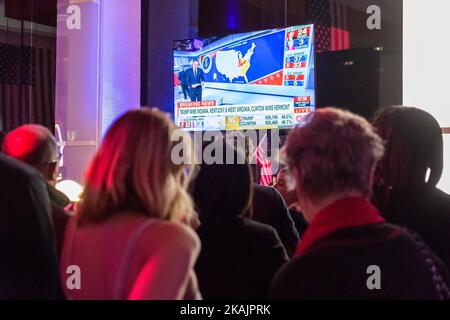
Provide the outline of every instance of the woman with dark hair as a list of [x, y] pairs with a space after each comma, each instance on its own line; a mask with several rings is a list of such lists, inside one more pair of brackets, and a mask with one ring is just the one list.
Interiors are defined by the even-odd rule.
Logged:
[[[194, 183], [192, 191], [196, 207], [200, 215], [201, 225], [198, 231], [202, 244], [202, 249], [195, 268], [203, 298], [208, 299], [262, 299], [267, 298], [271, 280], [280, 267], [288, 260], [285, 250], [275, 230], [271, 227], [251, 220], [251, 203], [253, 188], [252, 177], [249, 164], [202, 164], [198, 175]], [[224, 154], [233, 154], [235, 159], [240, 156], [234, 147], [224, 144]]]
[[450, 269], [450, 196], [435, 187], [441, 178], [443, 167], [443, 141], [441, 129], [436, 119], [428, 113], [417, 108], [399, 107], [390, 107], [380, 112], [375, 118], [373, 124], [382, 138], [386, 143], [386, 154], [377, 167], [375, 179], [374, 202], [380, 209], [384, 217], [390, 222], [404, 226], [418, 233], [445, 264]]

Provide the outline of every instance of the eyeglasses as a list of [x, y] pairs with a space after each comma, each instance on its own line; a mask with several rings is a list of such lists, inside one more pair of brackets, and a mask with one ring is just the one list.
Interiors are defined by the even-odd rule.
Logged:
[[58, 163], [60, 159], [58, 158], [47, 162], [42, 163], [45, 165], [48, 165]]

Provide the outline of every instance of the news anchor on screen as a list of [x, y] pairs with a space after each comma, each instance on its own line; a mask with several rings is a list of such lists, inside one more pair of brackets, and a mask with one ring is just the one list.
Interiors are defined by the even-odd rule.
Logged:
[[189, 87], [187, 81], [187, 74], [186, 76], [187, 71], [182, 67], [180, 72], [178, 74], [178, 79], [180, 82], [180, 84], [185, 101], [190, 92]]
[[187, 70], [186, 73], [187, 82], [189, 87], [189, 90], [191, 101], [202, 101], [202, 87], [204, 84], [205, 79], [204, 78], [204, 73], [202, 69], [198, 68], [199, 62], [197, 58], [196, 57], [193, 61], [192, 69]]

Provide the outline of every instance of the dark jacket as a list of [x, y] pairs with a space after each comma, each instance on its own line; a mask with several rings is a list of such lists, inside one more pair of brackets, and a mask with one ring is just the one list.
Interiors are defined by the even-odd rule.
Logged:
[[70, 200], [65, 194], [58, 190], [53, 186], [49, 184], [47, 184], [47, 190], [49, 194], [50, 200], [51, 202], [59, 207], [64, 208], [71, 203]]
[[299, 235], [296, 229], [288, 208], [281, 195], [275, 188], [262, 186], [258, 184], [254, 184], [254, 190], [252, 212], [254, 220], [272, 226], [277, 232], [287, 251], [290, 257], [293, 255], [297, 247], [299, 240]]
[[435, 187], [425, 189], [417, 196], [399, 197], [401, 196], [391, 195], [389, 203], [386, 207], [380, 207], [381, 213], [389, 222], [407, 227], [407, 228], [416, 232], [424, 239], [427, 244], [434, 252], [446, 265], [450, 271], [450, 196]]
[[61, 249], [63, 244], [66, 227], [70, 216], [69, 212], [65, 211], [65, 207], [70, 204], [70, 199], [63, 193], [58, 190], [53, 186], [47, 183], [47, 190], [50, 198], [52, 209], [52, 218], [54, 229], [58, 256], [60, 256]]
[[178, 78], [179, 80], [181, 85], [188, 85], [187, 72], [187, 70], [183, 71], [182, 71], [178, 73]]
[[[313, 243], [304, 254], [294, 259], [282, 268], [275, 278], [272, 289], [272, 296], [277, 299], [297, 300], [310, 299], [435, 299], [439, 298], [435, 285], [433, 284], [431, 271], [412, 236], [402, 228], [384, 223], [339, 230]], [[368, 273], [368, 266], [378, 265], [380, 269], [381, 290], [369, 290], [367, 284], [369, 278], [373, 273]], [[448, 285], [448, 275], [443, 264], [428, 251], [437, 271]]]
[[[192, 85], [196, 84], [200, 84], [205, 81], [204, 74], [203, 70], [199, 68], [198, 67], [195, 76], [193, 68], [192, 68], [185, 71], [187, 73], [185, 74], [186, 80], [186, 84], [190, 87], [188, 88], [193, 89], [192, 86]], [[201, 85], [196, 88], [201, 89]]]
[[236, 220], [215, 225], [203, 224], [198, 231], [202, 244], [202, 249], [195, 268], [199, 283], [200, 290], [204, 299], [264, 299], [268, 297], [271, 280], [280, 267], [288, 260], [285, 250], [279, 239], [275, 230], [269, 226], [244, 218], [237, 218]]
[[[4, 132], [0, 130], [0, 150], [1, 150], [3, 143], [4, 140], [6, 135], [5, 134]], [[1, 118], [0, 120], [0, 127], [1, 125]]]
[[307, 229], [308, 225], [308, 223], [304, 217], [302, 213], [294, 209], [289, 209], [290, 216], [292, 219], [294, 223], [296, 229], [299, 235], [300, 239], [302, 238]]
[[51, 216], [51, 206], [45, 183], [37, 171], [26, 165], [0, 154], [0, 254], [2, 258], [0, 265], [0, 299], [53, 299], [60, 298], [60, 289], [57, 258]]

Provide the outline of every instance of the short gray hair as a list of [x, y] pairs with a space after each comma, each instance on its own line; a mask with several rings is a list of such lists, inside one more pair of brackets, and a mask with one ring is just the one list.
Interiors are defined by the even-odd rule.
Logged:
[[381, 158], [384, 152], [383, 141], [375, 132], [371, 125], [363, 118], [350, 112], [333, 108], [324, 108], [316, 111], [308, 116], [304, 126], [294, 129], [289, 135], [285, 151], [289, 167], [297, 169], [300, 174], [300, 182], [303, 193], [311, 199], [317, 201], [334, 194], [351, 191], [358, 191], [369, 197], [372, 188], [370, 178], [376, 164]]

